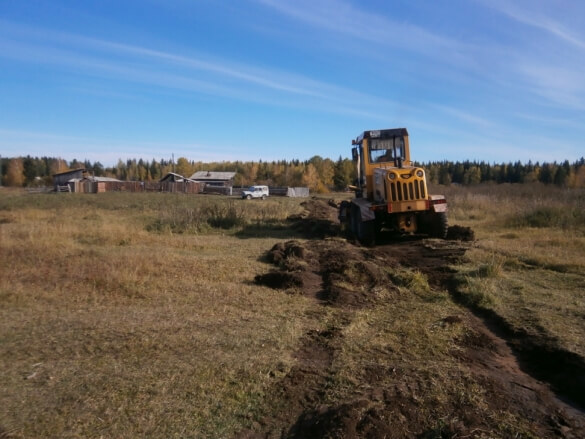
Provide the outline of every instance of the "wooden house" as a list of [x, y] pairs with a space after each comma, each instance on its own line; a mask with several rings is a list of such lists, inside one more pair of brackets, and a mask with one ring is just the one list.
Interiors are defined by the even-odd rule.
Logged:
[[162, 183], [169, 182], [175, 183], [190, 182], [195, 183], [196, 181], [194, 180], [172, 172], [169, 172], [158, 181]]
[[213, 193], [219, 193], [231, 195], [236, 172], [227, 172], [205, 171], [198, 171], [193, 174], [190, 179], [204, 184], [204, 192]]

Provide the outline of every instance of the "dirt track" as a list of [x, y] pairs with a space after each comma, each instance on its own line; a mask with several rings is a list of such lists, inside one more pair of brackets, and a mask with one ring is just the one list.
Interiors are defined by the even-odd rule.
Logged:
[[[241, 432], [240, 438], [296, 438], [319, 437], [342, 438], [378, 438], [491, 437], [488, 432], [495, 431], [490, 419], [481, 418], [472, 407], [453, 407], [457, 421], [439, 430], [428, 430], [413, 396], [417, 389], [417, 382], [410, 376], [397, 377], [392, 387], [381, 379], [397, 371], [374, 366], [363, 375], [367, 381], [361, 388], [369, 389], [349, 400], [333, 405], [324, 404], [324, 392], [333, 362], [339, 350], [341, 333], [357, 310], [376, 306], [376, 296], [367, 292], [379, 286], [392, 284], [384, 267], [400, 267], [414, 269], [425, 274], [432, 289], [448, 290], [453, 300], [458, 301], [457, 288], [449, 265], [464, 255], [474, 237], [471, 230], [455, 226], [450, 228], [449, 240], [414, 240], [383, 243], [373, 248], [364, 248], [339, 236], [334, 203], [313, 199], [305, 203], [306, 213], [292, 219], [292, 226], [302, 231], [310, 240], [279, 243], [268, 252], [267, 258], [276, 268], [256, 278], [256, 282], [283, 290], [294, 289], [315, 299], [317, 306], [334, 307], [339, 313], [338, 325], [325, 331], [311, 331], [305, 335], [303, 344], [296, 354], [296, 364], [274, 389], [284, 403], [282, 410], [270, 419], [265, 419], [252, 429]], [[582, 359], [555, 362], [556, 366], [567, 370], [548, 370], [545, 366], [539, 367], [538, 353], [546, 356], [549, 352], [522, 338], [522, 334], [511, 334], [497, 318], [469, 309], [461, 314], [445, 318], [443, 324], [465, 325], [469, 336], [459, 341], [460, 349], [452, 354], [482, 387], [492, 410], [507, 410], [520, 419], [529, 420], [532, 437], [585, 438], [585, 414], [576, 405], [584, 402], [557, 378], [567, 373], [585, 375]], [[340, 287], [345, 283], [357, 282], [370, 286], [361, 293]], [[346, 270], [350, 266], [359, 268], [357, 277], [349, 277]]]

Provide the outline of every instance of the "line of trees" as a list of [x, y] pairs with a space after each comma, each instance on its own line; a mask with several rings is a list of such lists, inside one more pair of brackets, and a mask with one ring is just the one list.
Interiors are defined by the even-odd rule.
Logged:
[[[243, 161], [207, 163], [192, 161], [182, 157], [175, 162], [166, 159], [146, 161], [142, 159], [119, 160], [115, 166], [105, 167], [99, 161], [95, 162], [74, 160], [67, 162], [59, 158], [26, 156], [0, 159], [0, 173], [3, 185], [20, 187], [52, 185], [52, 176], [57, 173], [72, 169], [84, 168], [92, 175], [98, 177], [103, 176], [132, 181], [157, 181], [171, 171], [189, 178], [196, 171], [236, 171], [235, 185], [265, 184], [273, 186], [306, 186], [315, 192], [327, 192], [331, 190], [342, 190], [355, 181], [355, 167], [351, 160], [340, 157], [335, 161], [317, 156], [305, 161], [294, 160], [247, 162]], [[542, 163], [522, 162], [495, 164], [474, 161], [452, 162], [448, 161], [421, 163], [427, 172], [427, 178], [431, 183], [447, 185], [454, 184], [473, 185], [485, 182], [504, 183], [529, 183], [538, 182], [565, 187], [585, 187], [585, 158], [572, 163], [567, 160], [561, 163]]]

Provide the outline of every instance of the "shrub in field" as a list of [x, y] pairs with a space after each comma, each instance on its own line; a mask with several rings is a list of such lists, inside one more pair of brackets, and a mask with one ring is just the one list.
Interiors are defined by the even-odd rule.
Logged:
[[581, 227], [585, 225], [585, 214], [581, 208], [573, 208], [550, 206], [538, 207], [527, 212], [519, 213], [509, 218], [508, 225], [514, 227], [532, 227], [541, 228], [554, 227], [568, 229]]
[[207, 211], [207, 223], [214, 228], [229, 229], [246, 224], [246, 214], [241, 205], [237, 205], [231, 201], [226, 204], [212, 204]]

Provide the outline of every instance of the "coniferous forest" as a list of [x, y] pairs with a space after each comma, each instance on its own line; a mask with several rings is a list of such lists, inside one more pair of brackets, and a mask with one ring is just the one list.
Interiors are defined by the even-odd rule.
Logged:
[[[52, 175], [72, 169], [85, 168], [89, 174], [98, 177], [110, 177], [128, 181], [157, 181], [169, 172], [173, 172], [189, 178], [195, 171], [236, 171], [235, 185], [266, 184], [272, 186], [307, 186], [314, 192], [324, 193], [329, 191], [342, 190], [353, 183], [355, 178], [355, 167], [350, 159], [340, 157], [336, 160], [314, 156], [308, 160], [253, 161], [230, 161], [206, 163], [181, 157], [175, 161], [164, 159], [147, 161], [140, 159], [119, 160], [115, 166], [108, 167], [96, 162], [72, 160], [68, 162], [58, 157], [27, 157], [4, 158], [0, 160], [1, 181], [3, 186], [21, 187], [44, 186], [52, 186]], [[416, 163], [426, 169], [428, 181], [434, 184], [448, 185], [452, 184], [471, 185], [488, 182], [497, 183], [540, 183], [562, 187], [585, 187], [585, 157], [572, 163], [567, 160], [563, 162], [493, 163], [473, 161], [452, 162], [448, 161]]]

